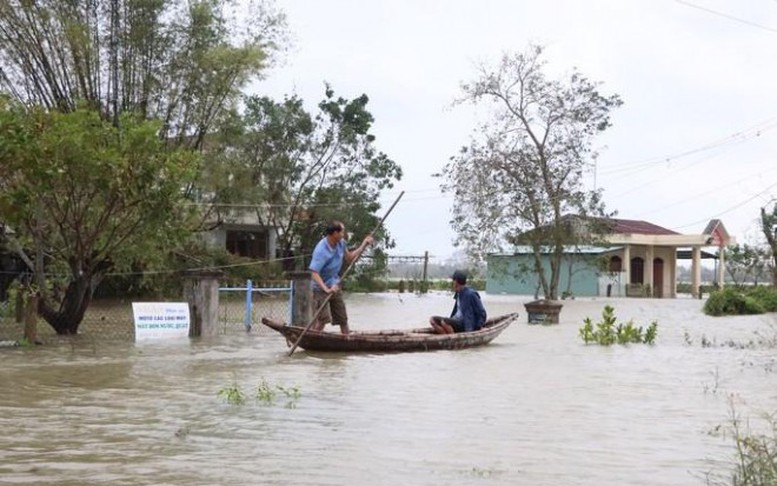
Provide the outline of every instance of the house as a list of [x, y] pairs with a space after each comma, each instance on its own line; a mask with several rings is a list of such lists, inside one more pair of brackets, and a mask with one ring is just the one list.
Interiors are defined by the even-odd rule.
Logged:
[[278, 228], [267, 226], [262, 224], [255, 208], [246, 208], [234, 207], [226, 210], [220, 209], [216, 214], [211, 216], [212, 221], [208, 222], [212, 229], [202, 235], [207, 244], [215, 248], [222, 248], [233, 254], [254, 259], [273, 259], [276, 255]]
[[[608, 219], [609, 232], [600, 236], [601, 244], [597, 246], [565, 247], [562, 262], [558, 292], [581, 296], [646, 296], [660, 298], [673, 298], [677, 296], [677, 260], [691, 258], [692, 294], [698, 297], [701, 281], [701, 258], [713, 258], [717, 260], [716, 282], [722, 286], [725, 273], [725, 246], [735, 244], [735, 239], [729, 235], [721, 221], [712, 219], [701, 234], [681, 234], [645, 221], [618, 219]], [[506, 293], [530, 295], [539, 294], [541, 290], [538, 276], [534, 271], [534, 257], [530, 247], [517, 247], [513, 254], [489, 254], [486, 287], [487, 293]], [[549, 247], [542, 257], [542, 264], [549, 276]], [[717, 254], [702, 250], [710, 247], [717, 247]]]

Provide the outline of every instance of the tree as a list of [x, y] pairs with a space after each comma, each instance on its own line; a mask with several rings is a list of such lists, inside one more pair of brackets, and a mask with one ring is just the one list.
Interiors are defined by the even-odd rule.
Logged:
[[[141, 120], [157, 120], [154, 136], [167, 147], [185, 147], [199, 152], [205, 145], [206, 135], [213, 133], [238, 101], [242, 89], [266, 67], [285, 46], [285, 18], [264, 1], [229, 2], [221, 0], [86, 0], [81, 2], [54, 0], [0, 0], [0, 91], [33, 110], [36, 117], [44, 119], [43, 111], [80, 114], [75, 119], [84, 134], [105, 135], [109, 127], [83, 122], [86, 113], [96, 113], [115, 127], [117, 137], [128, 137], [138, 131], [147, 134], [148, 126]], [[59, 246], [41, 249], [42, 238], [36, 240], [6, 242], [36, 274], [38, 285], [43, 288], [43, 258], [53, 267], [60, 264], [77, 269], [80, 264], [57, 260], [51, 255], [64, 256], [73, 251], [67, 240], [44, 240]], [[45, 178], [36, 179], [26, 169], [9, 176], [0, 165], [0, 190], [28, 194], [15, 199], [20, 214], [48, 210], [36, 195], [44, 193], [53, 182]], [[98, 153], [112, 149], [118, 159], [132, 158], [140, 165], [168, 159], [157, 143], [133, 155], [125, 152], [125, 140], [111, 141], [78, 139], [79, 150], [90, 153], [94, 161], [111, 162]], [[67, 295], [68, 301], [59, 316], [49, 313], [43, 316], [65, 332], [74, 331], [88, 302], [83, 287]], [[32, 161], [42, 170], [55, 167], [66, 180], [77, 181], [79, 176], [106, 175], [86, 173], [76, 164], [63, 164], [52, 145], [37, 148], [47, 159]], [[117, 200], [136, 198], [139, 187], [85, 177], [87, 184], [103, 183]], [[135, 239], [115, 237], [113, 226], [98, 224], [92, 229], [108, 233], [90, 235], [96, 240], [108, 239], [127, 246]], [[147, 260], [161, 253], [139, 253], [128, 247], [116, 251], [103, 265], [126, 265], [115, 258], [127, 253]], [[63, 119], [52, 115], [45, 128], [50, 134], [67, 131]], [[18, 234], [26, 229], [13, 227], [14, 214], [0, 220]], [[186, 177], [185, 191], [195, 193], [197, 179]], [[26, 255], [21, 243], [37, 245], [35, 255]], [[159, 246], [145, 245], [146, 250], [167, 251]], [[152, 158], [147, 161], [136, 160], [142, 153]], [[26, 125], [24, 129], [33, 134], [38, 129]], [[98, 184], [77, 190], [94, 190]], [[164, 165], [154, 169], [164, 174]], [[174, 214], [154, 215], [164, 219]], [[46, 226], [45, 215], [38, 219]]]
[[762, 207], [760, 211], [761, 218], [761, 228], [768, 244], [770, 256], [771, 260], [772, 284], [777, 287], [777, 204], [776, 202], [772, 209], [771, 213], [767, 213], [766, 208]]
[[[184, 187], [193, 181], [199, 164], [194, 152], [169, 147], [158, 135], [161, 124], [123, 114], [117, 127], [101, 118], [95, 110], [78, 108], [68, 113], [40, 110], [31, 111], [5, 104], [0, 107], [0, 163], [5, 169], [9, 184], [0, 195], [0, 219], [13, 227], [20, 254], [39, 263], [46, 261], [46, 281], [38, 280], [40, 296], [39, 313], [59, 334], [76, 334], [97, 285], [110, 269], [123, 269], [147, 254], [157, 254], [175, 246], [183, 237], [191, 206], [182, 204]], [[22, 248], [37, 248], [35, 257], [26, 256]]]
[[[279, 102], [266, 97], [250, 97], [246, 99], [244, 115], [235, 117], [230, 129], [220, 133], [225, 139], [217, 156], [223, 163], [217, 166], [222, 173], [209, 176], [215, 184], [212, 194], [215, 208], [250, 207], [261, 225], [279, 228], [278, 250], [282, 255], [309, 254], [320, 237], [328, 221], [335, 219], [344, 221], [350, 234], [361, 236], [374, 229], [379, 220], [378, 216], [380, 191], [393, 186], [402, 176], [401, 168], [385, 154], [376, 149], [374, 135], [370, 132], [374, 118], [367, 109], [368, 97], [364, 95], [351, 99], [336, 96], [332, 88], [327, 85], [324, 98], [318, 105], [318, 111], [314, 116], [305, 109], [303, 100], [293, 95]], [[375, 235], [390, 246], [392, 242], [388, 234]], [[220, 217], [227, 218], [229, 212], [223, 211]]]
[[0, 89], [26, 104], [66, 112], [73, 111], [82, 103], [100, 112], [104, 118], [117, 124], [123, 112], [131, 112], [145, 119], [162, 119], [159, 138], [201, 149], [206, 134], [210, 133], [224, 111], [234, 103], [242, 88], [253, 77], [259, 75], [274, 53], [283, 46], [285, 32], [284, 17], [266, 4], [253, 2], [242, 12], [231, 11], [224, 0], [87, 0], [79, 2], [56, 0], [0, 0]]
[[756, 246], [746, 244], [740, 245], [728, 245], [725, 250], [725, 268], [735, 286], [740, 286], [749, 281], [758, 284], [759, 279], [763, 276], [768, 265], [769, 253], [766, 249]]
[[[462, 85], [464, 96], [458, 102], [484, 103], [493, 108], [490, 119], [473, 135], [470, 143], [451, 159], [442, 172], [444, 191], [454, 194], [452, 225], [469, 251], [479, 255], [499, 249], [506, 244], [529, 244], [533, 253], [534, 270], [539, 277], [544, 297], [551, 300], [557, 299], [562, 259], [565, 245], [573, 245], [596, 239], [596, 233], [587, 222], [598, 220], [587, 218], [605, 216], [600, 191], [587, 191], [582, 188], [583, 178], [596, 154], [592, 148], [592, 138], [610, 126], [609, 112], [623, 103], [617, 95], [605, 96], [596, 91], [598, 86], [575, 71], [560, 81], [550, 79], [543, 73], [542, 47], [532, 46], [524, 53], [506, 54], [495, 68], [481, 66], [476, 81]], [[549, 270], [543, 266], [543, 253], [549, 253]]]

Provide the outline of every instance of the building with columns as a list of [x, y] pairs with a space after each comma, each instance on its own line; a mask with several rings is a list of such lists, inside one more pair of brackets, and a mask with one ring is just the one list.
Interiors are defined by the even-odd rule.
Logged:
[[[725, 247], [736, 243], [719, 219], [712, 219], [701, 234], [681, 234], [645, 221], [618, 219], [609, 219], [608, 224], [608, 233], [600, 236], [600, 245], [595, 247], [570, 247], [565, 249], [560, 278], [559, 293], [580, 296], [636, 296], [660, 298], [673, 298], [677, 296], [677, 261], [690, 256], [692, 281], [691, 286], [693, 295], [698, 297], [701, 284], [701, 258], [716, 258], [716, 280], [719, 285], [723, 284], [725, 272]], [[530, 248], [520, 247], [511, 255], [499, 254], [489, 255], [486, 288], [487, 293], [503, 293], [533, 295], [539, 294], [539, 278], [533, 270], [534, 258]], [[549, 268], [548, 255], [543, 255], [543, 265]]]

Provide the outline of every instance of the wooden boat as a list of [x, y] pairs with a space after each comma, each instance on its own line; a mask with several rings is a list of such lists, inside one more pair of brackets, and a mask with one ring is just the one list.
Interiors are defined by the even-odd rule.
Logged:
[[[301, 348], [312, 351], [361, 352], [404, 352], [459, 349], [485, 345], [494, 339], [518, 317], [517, 312], [489, 319], [479, 331], [451, 334], [434, 334], [431, 327], [403, 330], [359, 331], [352, 331], [348, 334], [309, 330], [305, 332], [299, 344]], [[298, 338], [305, 327], [289, 325], [263, 317], [262, 323], [283, 335], [290, 347]]]

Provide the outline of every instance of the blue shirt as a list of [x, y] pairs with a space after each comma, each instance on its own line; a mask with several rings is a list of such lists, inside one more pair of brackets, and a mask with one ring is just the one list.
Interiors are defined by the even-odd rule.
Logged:
[[[309, 270], [313, 271], [319, 274], [324, 282], [329, 287], [338, 284], [340, 280], [339, 276], [346, 250], [346, 244], [345, 240], [340, 240], [335, 247], [330, 246], [328, 240], [325, 236], [317, 244], [313, 252]], [[312, 285], [313, 289], [319, 289], [318, 285], [313, 280]]]

